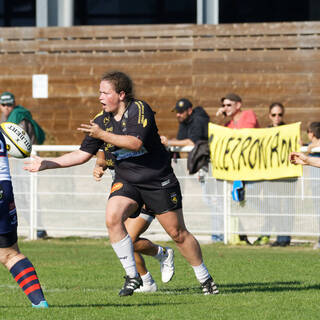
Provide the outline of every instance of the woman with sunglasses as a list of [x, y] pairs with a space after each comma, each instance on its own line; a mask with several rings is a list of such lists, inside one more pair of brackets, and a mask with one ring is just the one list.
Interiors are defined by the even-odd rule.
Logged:
[[278, 102], [273, 102], [269, 107], [269, 117], [271, 121], [271, 125], [267, 126], [270, 127], [275, 127], [280, 125], [284, 125], [283, 119], [285, 110], [283, 105], [282, 104]]
[[[273, 102], [269, 107], [269, 119], [271, 120], [271, 124], [267, 126], [269, 128], [275, 127], [286, 124], [283, 121], [285, 110], [284, 106], [279, 102]], [[276, 241], [272, 243], [272, 246], [286, 246], [290, 244], [291, 238], [290, 236], [277, 236], [277, 237]], [[264, 245], [268, 244], [270, 240], [270, 236], [268, 235], [262, 235], [264, 236], [260, 236], [254, 241], [253, 245]]]

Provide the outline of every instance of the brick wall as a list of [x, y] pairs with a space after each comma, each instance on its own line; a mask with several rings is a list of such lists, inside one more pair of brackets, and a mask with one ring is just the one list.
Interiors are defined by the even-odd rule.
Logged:
[[[75, 130], [80, 123], [86, 122], [101, 110], [98, 99], [99, 80], [102, 73], [109, 70], [120, 70], [128, 73], [134, 79], [136, 96], [148, 102], [155, 110], [160, 133], [172, 137], [176, 134], [177, 122], [171, 110], [178, 98], [187, 97], [196, 105], [202, 105], [209, 113], [212, 121], [221, 124], [221, 120], [214, 117], [219, 106], [221, 97], [228, 92], [238, 93], [243, 99], [245, 108], [253, 108], [257, 114], [262, 127], [268, 124], [268, 107], [272, 101], [281, 101], [286, 107], [285, 122], [301, 121], [304, 132], [308, 121], [320, 121], [320, 22], [300, 22], [294, 23], [234, 24], [222, 25], [161, 25], [76, 27], [68, 28], [0, 28], [0, 65], [1, 69], [0, 90], [14, 92], [18, 103], [30, 109], [35, 119], [41, 124], [48, 134], [47, 144], [79, 144], [83, 136]], [[49, 75], [49, 99], [32, 99], [32, 75], [41, 73]]]

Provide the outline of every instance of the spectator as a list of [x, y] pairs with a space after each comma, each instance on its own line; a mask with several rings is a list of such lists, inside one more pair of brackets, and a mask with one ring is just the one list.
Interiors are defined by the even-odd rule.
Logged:
[[318, 147], [320, 147], [320, 122], [312, 122], [308, 127], [307, 131], [308, 137], [309, 140], [311, 141], [309, 145], [308, 143], [308, 147], [307, 152], [309, 156], [318, 157], [320, 157], [320, 152], [313, 152], [312, 154], [312, 149]]
[[166, 146], [176, 146], [180, 147], [187, 146], [194, 146], [197, 141], [202, 140], [208, 140], [208, 130], [209, 116], [203, 108], [204, 107], [198, 106], [193, 109], [192, 104], [188, 99], [184, 98], [178, 100], [175, 107], [172, 111], [176, 111], [176, 116], [179, 123], [179, 127], [176, 139], [169, 139], [165, 136], [161, 136], [162, 143]]
[[[43, 144], [45, 138], [45, 134], [43, 130], [39, 125], [32, 117], [31, 112], [20, 105], [16, 105], [15, 101], [15, 97], [12, 93], [8, 92], [3, 92], [0, 97], [0, 101], [1, 119], [0, 123], [5, 121], [12, 122], [17, 124], [25, 130], [29, 136], [31, 140], [32, 144]], [[37, 238], [46, 238], [47, 234], [46, 230], [37, 230]], [[41, 214], [39, 217], [39, 224], [41, 224]]]
[[[307, 131], [308, 135], [308, 139], [312, 142], [308, 145], [307, 154], [311, 157], [316, 157], [320, 158], [320, 153], [319, 151], [315, 152], [311, 152], [313, 148], [320, 147], [320, 122], [312, 122], [308, 127]], [[311, 180], [311, 189], [314, 196], [315, 196], [319, 189], [319, 180]], [[314, 249], [320, 249], [320, 238], [318, 238], [318, 240], [314, 247]], [[319, 210], [318, 203], [315, 203], [315, 207]]]
[[[273, 102], [269, 107], [269, 119], [271, 120], [271, 124], [268, 126], [269, 128], [276, 127], [281, 125], [285, 125], [284, 120], [285, 109], [283, 105], [284, 104], [282, 104], [278, 102]], [[291, 240], [291, 236], [277, 236], [276, 241], [271, 244], [271, 246], [275, 247], [276, 246], [280, 246], [282, 247], [290, 245]], [[267, 244], [270, 237], [271, 236], [262, 236], [257, 239], [255, 244]], [[282, 225], [291, 225], [291, 223], [289, 223], [283, 222]]]
[[222, 107], [218, 109], [217, 116], [223, 115], [222, 116], [232, 118], [224, 126], [234, 129], [251, 128], [259, 128], [260, 126], [258, 122], [257, 118], [253, 110], [242, 110], [242, 100], [239, 95], [232, 93], [228, 93], [225, 97], [221, 98]]
[[[179, 123], [177, 138], [168, 140], [166, 136], [161, 136], [162, 143], [166, 146], [175, 146], [179, 147], [188, 146], [194, 146], [199, 141], [208, 141], [208, 125], [210, 118], [206, 111], [200, 105], [194, 108], [191, 102], [186, 97], [178, 100], [175, 107], [172, 111], [176, 111], [176, 116]], [[206, 167], [199, 169], [199, 180], [201, 184], [203, 199], [205, 203], [214, 208], [213, 211], [213, 229], [223, 231], [223, 217], [218, 216], [219, 210], [217, 210], [216, 199], [212, 199], [212, 195], [208, 195], [208, 185], [206, 180], [208, 168]], [[212, 234], [212, 240], [215, 242], [222, 242], [224, 239], [223, 234]]]
[[[217, 110], [216, 116], [221, 116], [226, 117], [230, 119], [225, 125], [226, 127], [234, 129], [251, 128], [259, 128], [260, 126], [258, 121], [256, 115], [253, 110], [242, 110], [242, 101], [241, 97], [234, 93], [230, 93], [225, 96], [221, 98], [221, 102], [222, 106]], [[239, 239], [236, 242], [240, 244], [251, 244], [248, 239], [246, 235], [239, 235]]]
[[[271, 124], [267, 126], [270, 128], [279, 126], [285, 124], [283, 120], [284, 116], [285, 110], [284, 106], [280, 103], [278, 102], [273, 102], [269, 107], [269, 118], [271, 122]], [[268, 244], [270, 240], [270, 236], [268, 235], [262, 235], [257, 238], [257, 240], [255, 240], [253, 244], [256, 245], [264, 245]], [[291, 243], [290, 242], [290, 236], [278, 236], [276, 242], [272, 245], [277, 246], [283, 243], [282, 242], [282, 241]]]
[[44, 132], [37, 122], [33, 119], [31, 114], [29, 110], [20, 105], [16, 105], [15, 101], [15, 97], [12, 93], [8, 92], [3, 92], [0, 97], [0, 109], [2, 113], [1, 118], [1, 122], [8, 121], [17, 124], [23, 128], [28, 134], [33, 144], [43, 144], [45, 138], [45, 134]]

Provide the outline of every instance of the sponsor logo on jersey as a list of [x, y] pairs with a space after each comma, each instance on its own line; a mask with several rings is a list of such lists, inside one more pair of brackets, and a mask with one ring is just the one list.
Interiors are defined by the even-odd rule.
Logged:
[[176, 193], [171, 193], [170, 196], [172, 203], [177, 204], [178, 200], [177, 195]]
[[107, 151], [108, 151], [114, 147], [115, 146], [109, 143], [106, 143], [105, 146], [104, 150]]
[[117, 160], [121, 160], [133, 157], [136, 157], [141, 156], [147, 153], [148, 153], [145, 147], [143, 145], [139, 151], [134, 151], [122, 148], [123, 149], [119, 149], [113, 152], [112, 153], [116, 159]]
[[103, 120], [103, 122], [105, 125], [110, 122], [110, 118], [109, 117], [105, 117]]
[[146, 127], [147, 125], [147, 119], [144, 119], [143, 123], [143, 127]]
[[112, 193], [119, 190], [123, 187], [123, 184], [119, 182], [120, 183], [117, 183], [113, 184], [112, 188], [110, 193]]
[[165, 186], [169, 184], [170, 183], [170, 179], [169, 179], [165, 180], [165, 181], [161, 183], [161, 186]]

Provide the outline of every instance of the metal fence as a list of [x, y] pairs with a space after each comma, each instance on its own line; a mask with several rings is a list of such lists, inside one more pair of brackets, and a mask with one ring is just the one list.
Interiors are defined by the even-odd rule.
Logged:
[[[234, 201], [231, 196], [232, 183], [213, 178], [210, 171], [200, 182], [198, 174], [188, 175], [186, 159], [180, 159], [173, 163], [173, 168], [181, 184], [185, 221], [189, 230], [195, 234], [200, 235], [224, 234], [225, 243], [233, 234], [262, 235], [277, 235], [320, 236], [320, 168], [304, 167], [303, 176], [299, 178], [251, 182], [245, 183], [245, 201], [239, 203]], [[45, 229], [49, 236], [104, 236], [108, 234], [105, 225], [105, 207], [111, 184], [111, 177], [107, 172], [101, 182], [94, 181], [92, 174], [95, 161], [94, 159], [83, 165], [69, 168], [50, 170], [31, 174], [23, 170], [23, 160], [10, 158], [10, 164], [16, 203], [18, 211], [19, 225], [18, 231], [20, 235], [24, 235], [31, 239], [35, 239], [37, 229]], [[58, 151], [69, 151], [79, 148], [76, 146], [34, 146], [34, 153], [45, 150]], [[146, 233], [160, 236], [166, 234], [156, 219]]]

